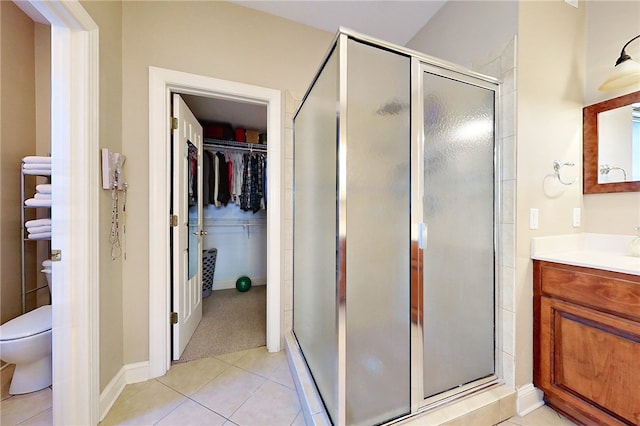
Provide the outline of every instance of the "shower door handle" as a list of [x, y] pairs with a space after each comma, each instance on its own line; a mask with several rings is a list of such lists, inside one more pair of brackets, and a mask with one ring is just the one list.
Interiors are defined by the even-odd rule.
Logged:
[[428, 227], [426, 223], [422, 222], [419, 225], [418, 245], [421, 250], [422, 250], [426, 249], [427, 243]]

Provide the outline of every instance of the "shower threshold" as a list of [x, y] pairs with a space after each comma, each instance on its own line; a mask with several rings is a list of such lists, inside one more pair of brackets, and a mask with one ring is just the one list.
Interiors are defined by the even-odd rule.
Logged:
[[[391, 420], [387, 425], [439, 425], [468, 416], [481, 419], [497, 419], [496, 423], [508, 419], [516, 414], [516, 391], [503, 384], [494, 384], [483, 388], [474, 393], [447, 403], [428, 407], [400, 418]], [[316, 426], [332, 424], [306, 364], [293, 332], [289, 331], [286, 335], [285, 346], [289, 366], [294, 382], [306, 424]]]

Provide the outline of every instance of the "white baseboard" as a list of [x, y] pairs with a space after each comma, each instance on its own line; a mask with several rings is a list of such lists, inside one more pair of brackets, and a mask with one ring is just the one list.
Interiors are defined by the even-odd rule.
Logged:
[[[212, 287], [212, 291], [219, 290], [228, 289], [232, 289], [236, 288], [236, 280], [214, 280]], [[255, 278], [252, 278], [252, 286], [266, 285], [267, 281], [266, 277], [259, 277]]]
[[109, 411], [127, 384], [135, 383], [147, 380], [149, 379], [149, 362], [147, 361], [124, 365], [108, 384], [100, 395], [100, 421], [102, 421]]
[[544, 405], [543, 396], [543, 392], [537, 388], [531, 383], [530, 383], [517, 389], [517, 413], [519, 416], [523, 416]]

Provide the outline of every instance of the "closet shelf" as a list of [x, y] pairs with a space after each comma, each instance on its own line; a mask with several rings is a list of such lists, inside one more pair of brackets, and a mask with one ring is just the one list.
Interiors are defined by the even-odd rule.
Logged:
[[224, 140], [208, 138], [204, 138], [203, 148], [210, 148], [235, 149], [251, 151], [267, 153], [267, 146], [263, 144], [259, 144], [243, 142], [239, 142], [230, 140]]

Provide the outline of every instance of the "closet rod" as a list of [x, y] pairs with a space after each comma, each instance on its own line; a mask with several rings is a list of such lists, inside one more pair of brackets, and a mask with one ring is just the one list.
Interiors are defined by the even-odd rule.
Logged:
[[217, 143], [209, 142], [205, 138], [203, 146], [203, 149], [213, 150], [216, 149], [226, 149], [246, 151], [263, 153], [267, 154], [267, 147], [263, 145], [257, 144], [252, 144], [241, 142], [230, 141]]
[[248, 223], [250, 222], [244, 223], [240, 222], [238, 223], [232, 223], [210, 224], [203, 224], [204, 229], [205, 228], [216, 227], [223, 227], [242, 226], [244, 227], [249, 226], [262, 226], [266, 225], [266, 222], [254, 223]]
[[[226, 226], [262, 226], [267, 224], [266, 220], [252, 220], [254, 221], [247, 220], [229, 221], [231, 220], [224, 221], [226, 220], [216, 220], [210, 221], [210, 219], [203, 223], [203, 227]], [[197, 223], [189, 222], [188, 226], [193, 227], [197, 226]]]

